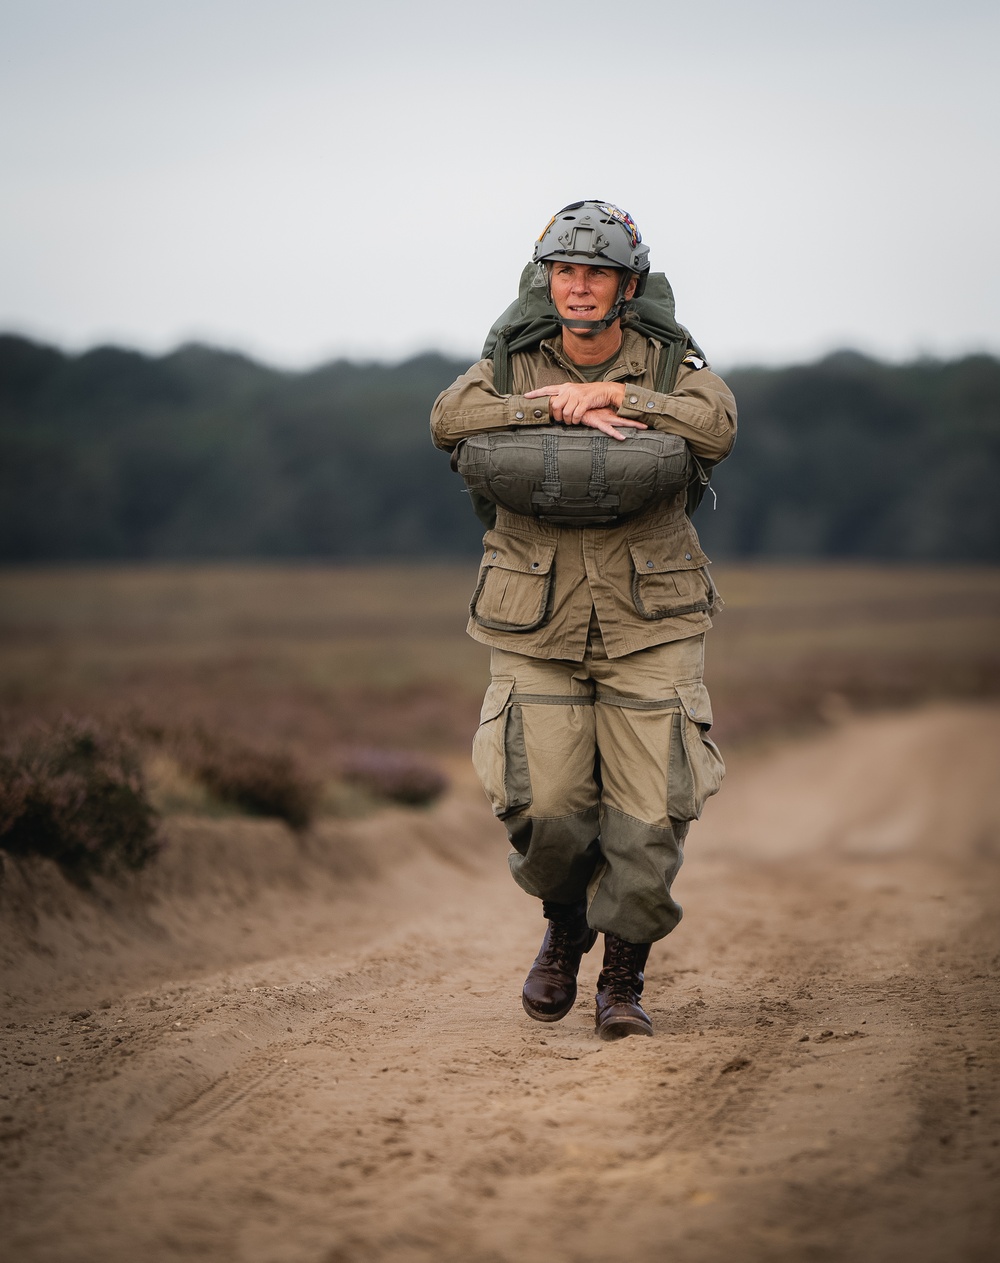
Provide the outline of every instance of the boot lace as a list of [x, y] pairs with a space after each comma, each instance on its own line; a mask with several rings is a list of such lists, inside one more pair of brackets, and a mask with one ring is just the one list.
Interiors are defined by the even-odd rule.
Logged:
[[610, 1003], [630, 1004], [637, 1002], [636, 982], [633, 973], [619, 962], [613, 966], [605, 969], [602, 974], [602, 987]]
[[578, 926], [568, 921], [551, 921], [548, 947], [545, 956], [547, 962], [557, 967], [568, 968], [575, 965], [579, 950], [580, 931]]
[[599, 988], [605, 992], [609, 1003], [635, 1004], [639, 1002], [640, 990], [639, 976], [642, 966], [639, 950], [623, 940], [616, 940], [599, 978]]

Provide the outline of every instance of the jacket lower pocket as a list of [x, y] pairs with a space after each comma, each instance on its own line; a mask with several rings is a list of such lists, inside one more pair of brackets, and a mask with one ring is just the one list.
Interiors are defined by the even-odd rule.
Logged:
[[700, 612], [711, 613], [716, 603], [716, 590], [708, 571], [708, 558], [701, 549], [692, 528], [685, 526], [680, 529], [628, 541], [632, 560], [632, 597], [637, 613], [648, 621]]
[[474, 737], [472, 759], [474, 767], [496, 815], [501, 819], [531, 804], [532, 796], [521, 707], [509, 701], [515, 683], [512, 677], [499, 677], [490, 684], [483, 705], [480, 725]]
[[554, 571], [555, 543], [543, 540], [532, 540], [491, 530], [485, 538], [485, 552], [478, 584], [470, 605], [470, 613], [477, 624], [487, 629], [508, 632], [529, 632], [542, 626], [549, 619]]

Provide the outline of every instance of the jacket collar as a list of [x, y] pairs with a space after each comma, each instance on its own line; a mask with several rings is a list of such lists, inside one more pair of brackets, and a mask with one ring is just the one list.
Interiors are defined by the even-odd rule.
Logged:
[[[623, 339], [615, 362], [611, 369], [605, 376], [605, 380], [616, 380], [641, 376], [645, 371], [650, 344], [644, 336], [633, 329], [625, 328], [623, 332]], [[578, 367], [565, 355], [561, 333], [555, 337], [541, 342], [539, 347], [549, 358], [574, 375], [578, 375]]]

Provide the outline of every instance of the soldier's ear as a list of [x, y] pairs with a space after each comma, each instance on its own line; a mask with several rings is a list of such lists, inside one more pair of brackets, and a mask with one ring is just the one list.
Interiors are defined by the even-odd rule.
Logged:
[[624, 297], [626, 301], [631, 300], [635, 293], [638, 282], [638, 276], [633, 273], [627, 284]]

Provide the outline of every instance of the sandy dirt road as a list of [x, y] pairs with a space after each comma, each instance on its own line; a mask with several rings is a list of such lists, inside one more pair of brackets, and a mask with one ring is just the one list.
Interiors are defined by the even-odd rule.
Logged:
[[686, 920], [651, 956], [647, 994], [657, 1036], [604, 1045], [591, 1032], [597, 951], [585, 960], [578, 1007], [557, 1026], [534, 1025], [521, 1012], [518, 988], [542, 932], [538, 910], [506, 876], [501, 832], [464, 771], [448, 799], [431, 813], [395, 813], [322, 832], [302, 849], [274, 824], [178, 821], [160, 873], [125, 901], [83, 900], [47, 873], [7, 870], [3, 1095], [0, 1099], [5, 1255], [13, 1261], [233, 1260], [239, 1263], [461, 1263], [774, 1260], [1000, 1260], [1000, 893], [1000, 710], [938, 706], [906, 714], [848, 720], [809, 740], [732, 760], [729, 782], [693, 834], [678, 889]]

